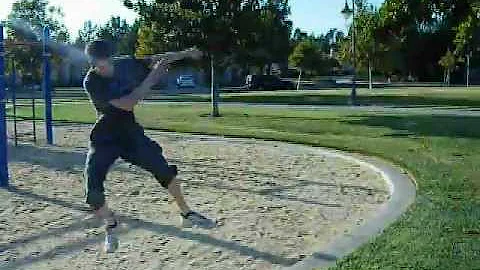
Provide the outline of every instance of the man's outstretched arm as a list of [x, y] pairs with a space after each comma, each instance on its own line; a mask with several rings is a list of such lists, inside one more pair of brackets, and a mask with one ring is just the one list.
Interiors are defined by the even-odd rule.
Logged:
[[147, 94], [151, 91], [151, 85], [146, 85], [142, 84], [129, 94], [120, 98], [111, 100], [110, 104], [116, 107], [126, 111], [132, 111], [135, 106], [142, 100], [144, 99]]
[[195, 59], [199, 59], [202, 57], [202, 53], [199, 50], [188, 50], [176, 53], [170, 53], [162, 55], [159, 61], [158, 60], [147, 77], [140, 86], [134, 89], [131, 94], [125, 96], [118, 99], [111, 100], [110, 103], [114, 106], [123, 110], [132, 111], [135, 106], [142, 100], [151, 92], [151, 88], [159, 81], [161, 77], [165, 75], [167, 70], [168, 65], [176, 61], [189, 57]]

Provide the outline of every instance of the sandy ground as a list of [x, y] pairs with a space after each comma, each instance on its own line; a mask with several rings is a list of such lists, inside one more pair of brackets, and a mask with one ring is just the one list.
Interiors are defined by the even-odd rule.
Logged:
[[109, 204], [119, 214], [121, 224], [118, 234], [120, 238], [120, 247], [113, 255], [102, 252], [103, 228], [83, 220], [88, 214], [83, 199], [82, 172], [90, 126], [78, 125], [55, 128], [56, 147], [25, 144], [10, 148], [9, 159], [12, 189], [0, 191], [0, 269], [272, 269], [293, 264], [311, 254], [340, 234], [346, 233], [360, 224], [389, 198], [388, 189], [380, 174], [355, 162], [328, 155], [313, 148], [274, 142], [267, 142], [245, 139], [225, 139], [155, 132], [146, 132], [161, 144], [168, 160], [179, 167], [186, 197], [194, 209], [220, 220], [223, 225], [212, 230], [194, 229], [182, 229], [177, 208], [166, 192], [147, 172], [120, 161], [114, 165], [106, 183]]

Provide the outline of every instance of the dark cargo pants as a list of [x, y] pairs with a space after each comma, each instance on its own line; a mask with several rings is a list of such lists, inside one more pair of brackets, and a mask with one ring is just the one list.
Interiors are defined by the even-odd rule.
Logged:
[[97, 209], [103, 206], [105, 202], [104, 187], [104, 181], [111, 165], [120, 157], [127, 162], [140, 167], [153, 174], [157, 181], [166, 189], [170, 183], [177, 175], [177, 167], [174, 165], [169, 165], [162, 154], [162, 149], [158, 144], [147, 137], [139, 125], [125, 132], [117, 132], [117, 134], [97, 134], [93, 130], [90, 139], [89, 151], [86, 160], [85, 173], [84, 171], [86, 194], [86, 201], [93, 209]]

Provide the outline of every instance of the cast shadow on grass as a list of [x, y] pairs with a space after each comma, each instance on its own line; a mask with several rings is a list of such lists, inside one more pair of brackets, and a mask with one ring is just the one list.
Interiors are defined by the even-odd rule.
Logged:
[[[358, 95], [356, 101], [358, 105], [368, 106], [373, 105], [409, 107], [413, 105], [428, 106], [457, 106], [480, 107], [480, 100], [464, 98], [441, 98], [432, 96], [384, 95], [369, 96], [363, 95]], [[276, 104], [305, 105], [348, 105], [348, 96], [340, 94], [324, 95], [312, 94], [296, 95], [280, 94], [273, 96], [241, 96], [223, 97], [221, 101], [228, 102], [264, 103]]]
[[393, 137], [426, 136], [448, 137], [455, 138], [480, 138], [480, 117], [474, 116], [458, 116], [436, 115], [390, 115], [378, 114], [380, 115], [356, 116], [353, 117], [357, 119], [348, 119], [343, 121], [344, 123], [374, 127], [384, 127], [392, 129], [394, 132], [387, 135]]

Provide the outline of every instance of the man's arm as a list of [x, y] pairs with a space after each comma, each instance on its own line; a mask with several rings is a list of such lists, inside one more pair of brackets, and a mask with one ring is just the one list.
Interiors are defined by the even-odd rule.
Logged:
[[166, 75], [166, 68], [169, 62], [165, 61], [160, 61], [155, 64], [152, 70], [147, 77], [140, 86], [136, 88], [129, 94], [120, 98], [111, 100], [110, 104], [116, 107], [126, 111], [133, 111], [134, 107], [142, 100], [147, 96], [153, 86], [157, 83], [161, 76]]
[[142, 100], [147, 96], [151, 89], [158, 81], [161, 77], [165, 75], [168, 65], [173, 62], [189, 57], [197, 60], [202, 57], [202, 52], [195, 49], [190, 49], [180, 52], [168, 53], [161, 56], [159, 61], [155, 64], [150, 73], [140, 86], [138, 87], [130, 94], [120, 98], [111, 100], [110, 103], [114, 106], [123, 110], [132, 111], [135, 106]]
[[114, 99], [110, 101], [110, 104], [116, 107], [126, 111], [133, 111], [134, 107], [143, 99], [144, 99], [147, 93], [151, 90], [149, 86], [142, 85], [136, 88], [129, 94], [118, 99]]

